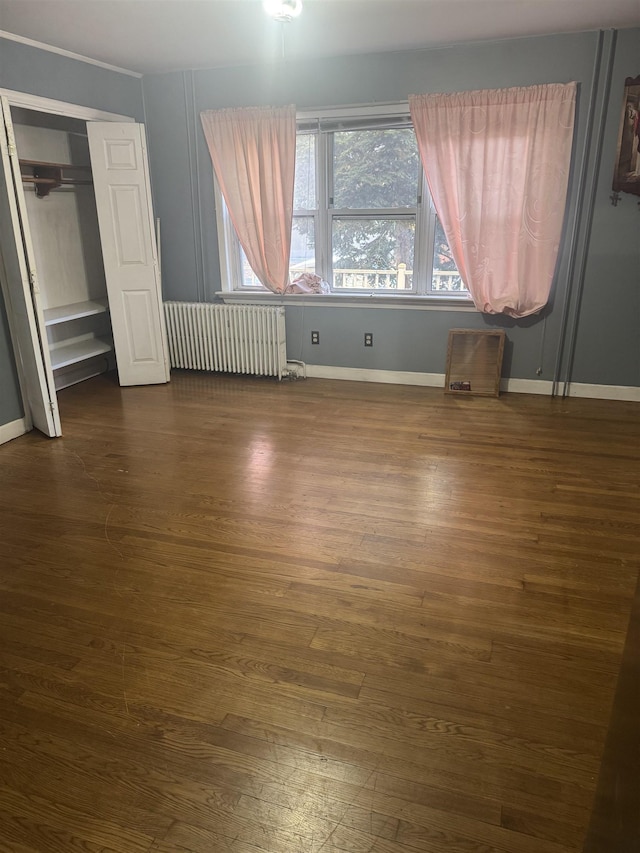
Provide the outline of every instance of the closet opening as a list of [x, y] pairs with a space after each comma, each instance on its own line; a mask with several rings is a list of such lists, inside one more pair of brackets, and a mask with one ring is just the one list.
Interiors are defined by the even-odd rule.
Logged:
[[116, 368], [120, 386], [167, 383], [170, 374], [144, 126], [124, 117], [20, 93], [0, 92], [0, 234], [3, 243], [0, 275], [25, 405], [25, 431], [34, 426], [50, 437], [63, 434], [56, 397], [60, 389]]
[[33, 252], [50, 361], [57, 390], [115, 368], [112, 332], [87, 133], [87, 123], [81, 120], [13, 107], [11, 114]]

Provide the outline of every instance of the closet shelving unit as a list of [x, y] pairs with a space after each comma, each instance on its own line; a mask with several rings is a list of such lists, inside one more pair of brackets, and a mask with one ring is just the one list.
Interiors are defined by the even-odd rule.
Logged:
[[1, 289], [8, 309], [25, 408], [25, 427], [32, 425], [50, 438], [62, 434], [57, 391], [116, 368], [120, 386], [165, 384], [170, 377], [144, 129], [128, 117], [20, 93], [0, 91], [0, 229], [3, 236]]
[[[54, 371], [102, 355], [112, 352], [113, 346], [110, 341], [104, 338], [90, 336], [86, 337], [71, 339], [67, 342], [50, 348], [51, 363]], [[107, 299], [102, 300], [89, 300], [56, 308], [43, 310], [46, 329], [79, 319], [108, 312]]]
[[[69, 382], [70, 377], [63, 378], [59, 371], [101, 356], [108, 358], [113, 351], [112, 335], [104, 333], [108, 323], [98, 321], [94, 329], [90, 320], [78, 323], [88, 318], [104, 315], [106, 321], [109, 309], [106, 294], [104, 298], [93, 298], [43, 309], [44, 321], [49, 340], [49, 353], [57, 387], [62, 387]], [[72, 191], [79, 186], [89, 186], [93, 184], [90, 166], [19, 158], [20, 170], [23, 184], [34, 188], [36, 198], [45, 200], [53, 191], [64, 190]]]

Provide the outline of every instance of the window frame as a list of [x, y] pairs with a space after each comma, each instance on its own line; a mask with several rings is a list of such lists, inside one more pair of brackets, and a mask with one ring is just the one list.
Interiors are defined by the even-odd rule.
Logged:
[[[419, 168], [415, 202], [412, 207], [346, 208], [336, 207], [334, 202], [335, 194], [334, 172], [335, 156], [335, 145], [334, 134], [341, 132], [354, 132], [381, 129], [405, 129], [412, 126], [405, 115], [406, 109], [397, 116], [380, 115], [380, 121], [362, 126], [364, 116], [352, 115], [337, 121], [328, 120], [330, 127], [323, 127], [320, 120], [316, 147], [318, 160], [324, 165], [324, 180], [322, 186], [324, 204], [320, 217], [326, 219], [324, 238], [322, 245], [327, 258], [326, 265], [319, 273], [329, 284], [332, 294], [374, 294], [394, 296], [421, 295], [415, 284], [417, 280], [416, 271], [421, 230], [421, 208], [423, 169]], [[412, 274], [412, 288], [400, 291], [396, 288], [335, 288], [332, 243], [334, 221], [340, 220], [360, 220], [369, 221], [374, 219], [393, 221], [409, 220], [414, 222], [414, 260]]]
[[[448, 303], [467, 307], [473, 305], [469, 291], [436, 291], [432, 289], [437, 215], [429, 191], [423, 167], [419, 170], [415, 208], [339, 209], [331, 205], [333, 150], [333, 132], [367, 129], [366, 124], [360, 128], [356, 125], [366, 119], [387, 119], [386, 128], [411, 126], [408, 103], [395, 103], [297, 112], [298, 135], [310, 133], [315, 135], [316, 209], [293, 209], [293, 218], [309, 217], [314, 220], [315, 272], [331, 285], [330, 294], [314, 294], [314, 299], [333, 297], [337, 300], [362, 297], [378, 297], [382, 300], [421, 300], [440, 305]], [[333, 288], [332, 253], [330, 246], [333, 219], [415, 219], [415, 237], [412, 289], [400, 290], [394, 288]], [[217, 180], [214, 173], [214, 186], [222, 287], [222, 295], [241, 295], [272, 294], [262, 285], [244, 285], [240, 246]]]

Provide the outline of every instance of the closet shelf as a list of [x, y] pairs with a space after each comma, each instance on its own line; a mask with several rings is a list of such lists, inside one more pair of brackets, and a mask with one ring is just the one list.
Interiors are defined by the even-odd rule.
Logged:
[[19, 158], [20, 165], [34, 167], [32, 166], [40, 167], [38, 166], [57, 168], [64, 170], [82, 171], [91, 172], [91, 165], [77, 165], [38, 160], [27, 159]]
[[90, 339], [75, 341], [67, 345], [51, 349], [50, 354], [52, 368], [54, 371], [62, 368], [91, 358], [97, 356], [107, 354], [113, 350], [112, 344], [104, 340], [97, 338], [90, 338]]
[[45, 326], [50, 326], [89, 316], [107, 312], [108, 310], [108, 303], [106, 299], [95, 299], [71, 304], [44, 310], [44, 314]]
[[21, 176], [24, 183], [34, 183], [36, 194], [39, 198], [45, 197], [53, 190], [62, 186], [73, 185], [91, 185], [92, 181], [90, 177], [92, 167], [37, 161], [24, 159], [20, 159]]

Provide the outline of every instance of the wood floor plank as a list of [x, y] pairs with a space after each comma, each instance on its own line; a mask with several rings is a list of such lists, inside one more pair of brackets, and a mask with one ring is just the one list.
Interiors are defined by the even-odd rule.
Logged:
[[[592, 848], [613, 853], [604, 812], [619, 813], [638, 793], [604, 790], [607, 779], [631, 786], [632, 772], [615, 770], [634, 750], [632, 729], [619, 723], [635, 706], [628, 624], [640, 572], [640, 430], [637, 403], [511, 395], [493, 399], [447, 397], [439, 389], [316, 380], [286, 383], [175, 371], [168, 386], [122, 388], [104, 375], [60, 392], [64, 438], [52, 442], [34, 431], [0, 447], [0, 852], [112, 851], [138, 853], [579, 853], [589, 830]], [[625, 844], [638, 821], [625, 819]], [[598, 775], [599, 814], [591, 816]]]
[[[366, 769], [365, 777], [360, 780], [365, 788], [383, 789], [383, 773], [379, 771], [380, 757], [375, 751], [363, 749], [279, 726], [270, 725], [264, 722], [228, 715], [221, 724], [223, 728], [243, 734], [247, 737], [272, 744], [293, 746], [320, 758], [319, 773], [324, 775], [337, 759]], [[475, 794], [461, 794], [453, 790], [426, 785], [418, 786], [404, 779], [388, 777], [386, 783], [387, 792], [401, 799], [410, 791], [408, 799], [428, 803], [433, 807], [448, 811], [453, 809], [468, 816], [491, 823], [499, 824], [501, 819], [501, 807], [497, 800]], [[333, 785], [330, 791], [341, 801], [351, 802], [356, 792], [352, 788], [343, 795], [341, 788]], [[376, 777], [370, 776], [373, 770]]]
[[[455, 696], [432, 695], [427, 699], [423, 696], [408, 696], [401, 693], [363, 687], [359, 697], [362, 703], [412, 714], [428, 714], [431, 725], [439, 730], [452, 732], [459, 730], [462, 736], [473, 738], [478, 730], [489, 729], [500, 736], [503, 742], [520, 737], [530, 739], [534, 749], [548, 752], [571, 763], [592, 762], [591, 752], [593, 743], [603, 736], [606, 726], [604, 720], [601, 726], [573, 720], [568, 716], [545, 714], [537, 710], [532, 712], [523, 705], [514, 707], [499, 702], [491, 703], [487, 701], [482, 713], [477, 711], [477, 701], [456, 700]], [[492, 735], [481, 735], [482, 740], [490, 739]], [[565, 746], [570, 738], [571, 748]]]
[[73, 807], [68, 807], [59, 802], [49, 800], [32, 792], [24, 794], [16, 788], [2, 784], [0, 788], [0, 821], [4, 838], [11, 843], [33, 843], [37, 849], [56, 852], [98, 850], [108, 853], [119, 853], [124, 847], [133, 853], [146, 853], [153, 839], [124, 826], [91, 816]]

